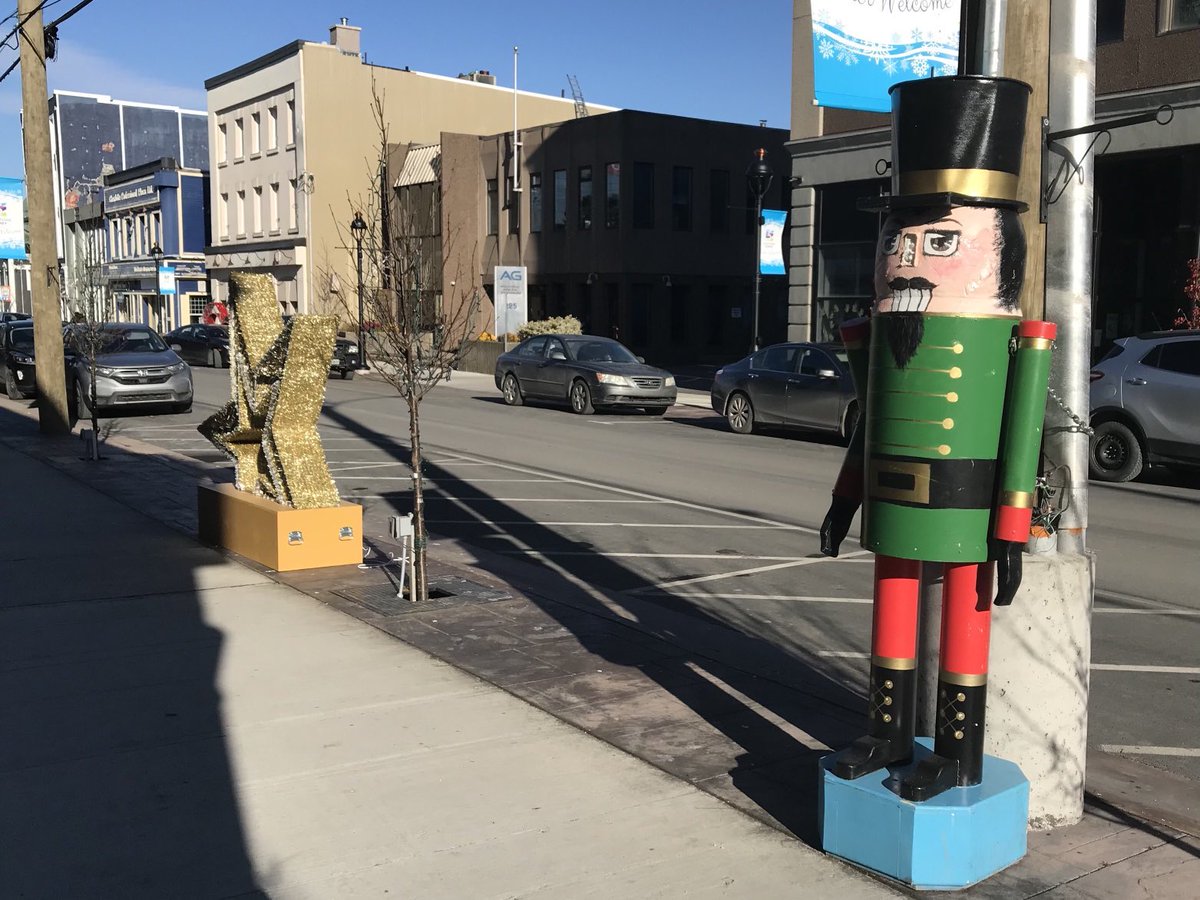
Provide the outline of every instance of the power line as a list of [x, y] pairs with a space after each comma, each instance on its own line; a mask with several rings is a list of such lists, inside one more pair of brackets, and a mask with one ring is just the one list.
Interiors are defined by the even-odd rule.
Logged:
[[[51, 33], [46, 39], [47, 52], [46, 56], [53, 59], [54, 53], [48, 48], [57, 42], [56, 29], [57, 25], [68, 19], [90, 4], [94, 0], [82, 0], [77, 5], [45, 27], [42, 31]], [[64, 1], [62, 0], [44, 0], [36, 9], [31, 12], [13, 28], [0, 44], [0, 46], [7, 45], [8, 40], [19, 31], [30, 18], [38, 12]], [[19, 57], [0, 76], [0, 84], [4, 81], [19, 64]], [[15, 12], [2, 21], [17, 17]]]

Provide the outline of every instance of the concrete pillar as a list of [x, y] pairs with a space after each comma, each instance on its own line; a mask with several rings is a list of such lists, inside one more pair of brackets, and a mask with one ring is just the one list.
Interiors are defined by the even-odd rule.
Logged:
[[[1082, 817], [1087, 735], [1087, 706], [1089, 686], [1091, 601], [1094, 576], [1092, 557], [1080, 555], [1025, 555], [1023, 583], [1012, 605], [994, 609], [989, 669], [985, 752], [1017, 763], [1030, 782], [1030, 826], [1038, 830], [1073, 824]], [[1063, 601], [1067, 598], [1088, 598], [1085, 603]]]

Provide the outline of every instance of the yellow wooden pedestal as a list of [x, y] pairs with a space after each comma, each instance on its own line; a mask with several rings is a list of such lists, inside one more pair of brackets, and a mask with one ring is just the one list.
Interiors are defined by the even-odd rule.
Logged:
[[345, 502], [335, 507], [299, 510], [238, 490], [229, 484], [210, 485], [202, 484], [198, 486], [199, 537], [203, 543], [223, 547], [277, 571], [287, 571], [343, 565], [356, 565], [362, 562], [362, 506]]

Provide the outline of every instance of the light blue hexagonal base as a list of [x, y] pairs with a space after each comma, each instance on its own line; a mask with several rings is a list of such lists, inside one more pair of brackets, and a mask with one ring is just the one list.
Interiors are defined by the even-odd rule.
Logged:
[[[822, 758], [819, 812], [823, 850], [921, 889], [960, 889], [983, 880], [1023, 858], [1026, 852], [1029, 784], [1015, 763], [986, 755], [981, 785], [953, 789], [923, 803], [906, 802], [889, 788], [906, 769], [885, 769], [849, 782], [829, 771], [836, 754]], [[914, 763], [931, 752], [931, 738], [918, 738]]]

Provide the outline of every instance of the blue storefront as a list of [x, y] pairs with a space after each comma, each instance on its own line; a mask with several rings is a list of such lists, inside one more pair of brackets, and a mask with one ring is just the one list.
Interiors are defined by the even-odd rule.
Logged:
[[204, 247], [210, 242], [208, 206], [208, 175], [200, 170], [180, 168], [174, 159], [167, 158], [106, 176], [104, 189], [105, 273], [119, 320], [146, 323], [163, 333], [202, 319], [209, 300], [207, 275], [204, 263]]

